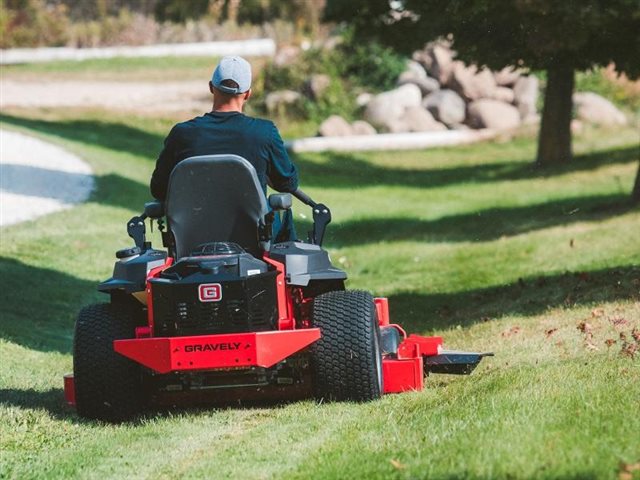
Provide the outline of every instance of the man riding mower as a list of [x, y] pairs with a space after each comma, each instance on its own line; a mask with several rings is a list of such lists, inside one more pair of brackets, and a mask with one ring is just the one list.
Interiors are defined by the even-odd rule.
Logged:
[[[469, 374], [486, 354], [443, 350], [441, 337], [410, 335], [390, 320], [387, 298], [374, 298], [369, 292], [345, 290], [346, 273], [332, 265], [328, 254], [321, 246], [327, 224], [332, 220], [329, 209], [298, 190], [293, 194], [312, 209], [314, 223], [306, 241], [275, 242], [272, 238], [273, 215], [291, 209], [292, 194], [275, 194], [266, 199], [254, 166], [235, 154], [190, 157], [176, 165], [170, 176], [166, 201], [146, 203], [144, 213], [131, 219], [126, 227], [136, 246], [117, 251], [113, 276], [97, 288], [110, 296], [110, 302], [84, 307], [76, 322], [74, 342], [74, 374], [65, 376], [65, 396], [81, 417], [110, 421], [126, 420], [152, 405], [194, 405], [314, 398], [325, 401], [372, 401], [387, 393], [421, 390], [428, 373]], [[154, 249], [145, 237], [145, 220], [158, 223], [166, 250]]]

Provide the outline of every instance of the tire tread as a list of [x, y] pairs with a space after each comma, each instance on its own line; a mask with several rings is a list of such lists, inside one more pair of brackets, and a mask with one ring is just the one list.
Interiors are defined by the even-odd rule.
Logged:
[[378, 333], [378, 328], [373, 299], [369, 292], [348, 290], [330, 292], [320, 295], [314, 299], [313, 310], [313, 324], [322, 330], [322, 338], [312, 346], [312, 363], [315, 375], [314, 382], [317, 399], [332, 401], [369, 401], [379, 398], [381, 394], [374, 348], [380, 356], [378, 339], [374, 338]]

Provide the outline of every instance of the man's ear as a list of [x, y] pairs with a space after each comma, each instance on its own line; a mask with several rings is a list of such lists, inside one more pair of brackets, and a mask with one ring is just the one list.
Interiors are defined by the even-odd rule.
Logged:
[[244, 100], [247, 101], [248, 101], [252, 94], [252, 89], [249, 89], [246, 93], [245, 91]]
[[211, 81], [209, 81], [209, 89], [211, 94], [214, 94], [214, 89], [213, 85]]

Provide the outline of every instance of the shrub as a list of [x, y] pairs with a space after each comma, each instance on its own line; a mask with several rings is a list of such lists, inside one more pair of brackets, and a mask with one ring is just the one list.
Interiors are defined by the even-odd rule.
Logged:
[[628, 79], [624, 74], [619, 76], [615, 71], [613, 64], [608, 67], [584, 72], [577, 73], [576, 78], [576, 91], [592, 91], [607, 98], [620, 107], [625, 108], [637, 113], [640, 109], [640, 80], [633, 81]]
[[0, 48], [51, 46], [62, 46], [66, 44], [68, 37], [69, 20], [66, 6], [61, 4], [49, 5], [43, 0], [14, 0], [9, 2], [0, 0]]
[[[280, 66], [270, 63], [264, 69], [262, 83], [257, 85], [258, 96], [265, 92], [287, 89], [303, 92], [305, 88], [305, 83], [313, 74], [320, 73], [328, 75], [331, 82], [318, 100], [305, 100], [302, 110], [298, 112], [298, 117], [320, 122], [332, 114], [337, 114], [349, 119], [355, 118], [357, 108], [355, 100], [360, 91], [378, 92], [393, 88], [398, 76], [406, 67], [406, 58], [396, 54], [390, 50], [375, 43], [359, 45], [352, 41], [348, 33], [341, 44], [332, 49], [312, 49], [300, 55], [294, 64]], [[257, 96], [256, 103], [260, 105], [261, 98]]]
[[356, 85], [375, 91], [384, 91], [393, 88], [399, 75], [406, 69], [407, 59], [390, 49], [375, 42], [364, 43], [355, 41], [351, 32], [347, 31], [344, 35], [344, 41], [336, 48], [336, 61], [340, 62], [340, 69], [342, 74], [347, 77]]

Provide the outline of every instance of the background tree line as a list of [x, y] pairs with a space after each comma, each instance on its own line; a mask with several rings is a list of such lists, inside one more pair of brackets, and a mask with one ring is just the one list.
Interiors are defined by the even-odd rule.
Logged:
[[[325, 0], [290, 0], [286, 1], [270, 0], [0, 0], [0, 48], [74, 45], [85, 46], [91, 41], [84, 37], [93, 35], [95, 44], [112, 44], [120, 42], [119, 37], [129, 38], [138, 43], [155, 40], [141, 32], [122, 34], [124, 30], [152, 30], [168, 24], [167, 28], [176, 28], [188, 22], [201, 21], [209, 25], [258, 26], [278, 21], [291, 24], [295, 31], [307, 35], [315, 35], [320, 27]], [[238, 34], [231, 30], [228, 34]]]

